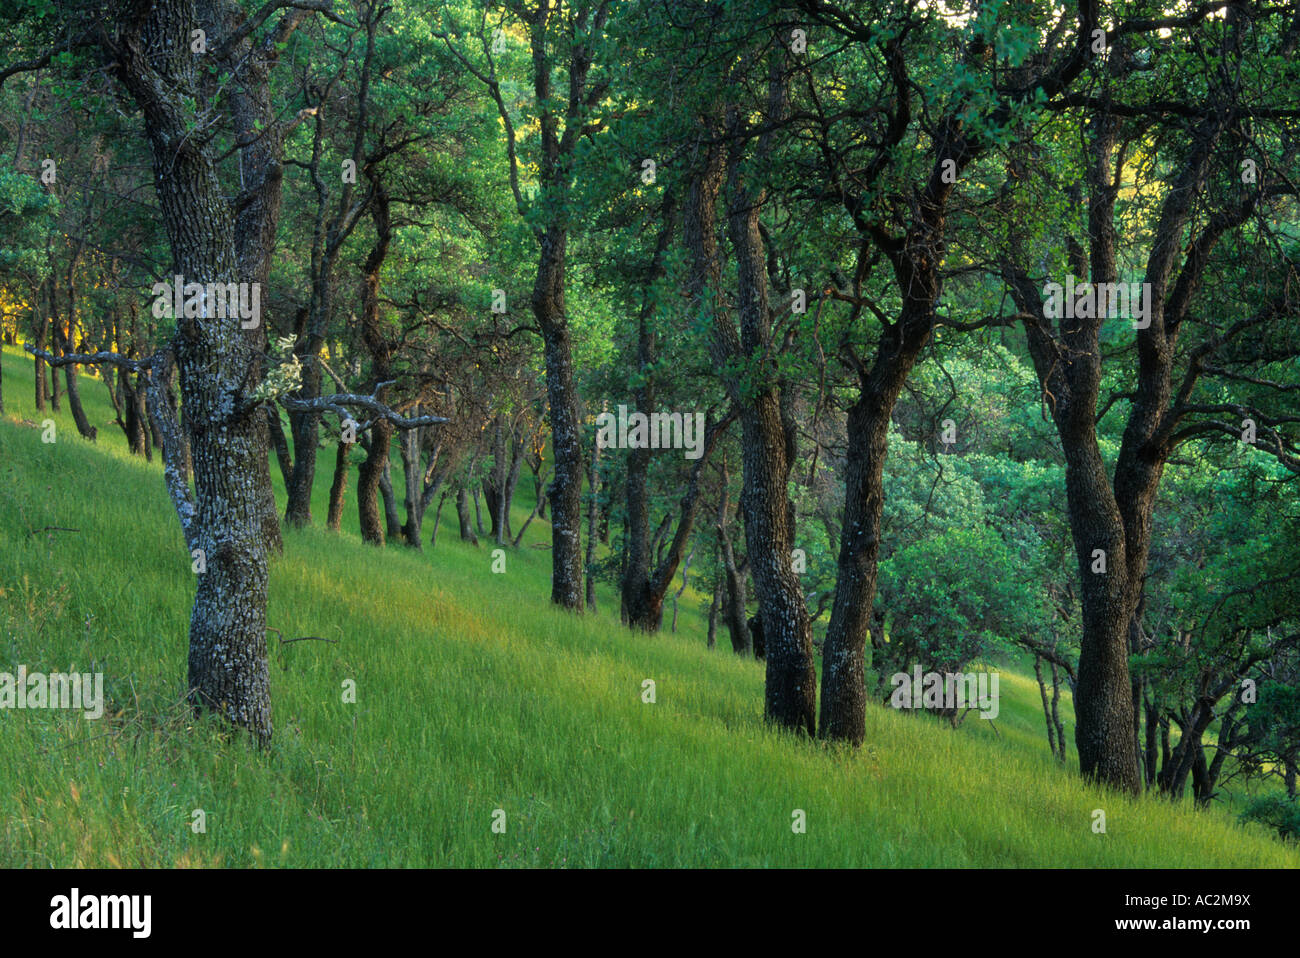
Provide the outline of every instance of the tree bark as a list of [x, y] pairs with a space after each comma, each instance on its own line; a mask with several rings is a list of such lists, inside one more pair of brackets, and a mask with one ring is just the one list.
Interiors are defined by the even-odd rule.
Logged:
[[[626, 564], [621, 582], [621, 606], [624, 622], [630, 627], [648, 632], [658, 631], [661, 623], [664, 592], [656, 589], [658, 581], [651, 568], [653, 560], [649, 538], [649, 469], [652, 459], [651, 450], [644, 444], [628, 451], [625, 486], [626, 510]], [[655, 333], [651, 325], [655, 308], [654, 285], [666, 272], [665, 259], [675, 227], [675, 212], [673, 198], [669, 193], [665, 198], [660, 213], [662, 225], [651, 260], [638, 314], [637, 363], [639, 375], [633, 394], [636, 411], [648, 416], [655, 411], [657, 395], [652, 368], [657, 354]]]
[[340, 530], [349, 469], [349, 452], [354, 444], [346, 443], [341, 438], [337, 444], [335, 469], [329, 495], [327, 526], [330, 530], [337, 532]]
[[293, 463], [278, 409], [275, 404], [268, 403], [266, 407], [266, 414], [269, 437], [286, 490], [290, 486], [293, 473]]
[[[34, 398], [36, 412], [46, 412], [48, 384], [47, 379], [47, 365], [41, 355], [35, 355], [34, 360]], [[35, 348], [42, 351], [46, 350], [47, 344], [49, 323], [41, 304], [39, 289], [34, 297], [33, 310], [33, 336]]]
[[458, 482], [456, 486], [456, 505], [460, 539], [476, 546], [478, 545], [478, 539], [474, 529], [470, 513], [468, 491], [464, 484]]
[[[735, 368], [742, 361], [753, 368], [752, 381], [743, 381], [736, 373], [723, 373], [724, 384], [741, 420], [743, 476], [741, 503], [748, 553], [766, 645], [765, 716], [775, 724], [813, 736], [816, 732], [816, 682], [809, 616], [799, 580], [792, 567], [793, 510], [786, 491], [794, 454], [787, 431], [774, 361], [764, 248], [758, 220], [765, 196], [742, 181], [739, 151], [734, 148], [728, 173], [727, 225], [737, 269], [737, 295], [740, 331], [717, 298], [720, 288], [716, 249], [709, 239], [721, 181], [722, 161], [715, 146], [706, 148], [709, 158], [693, 185], [686, 218], [696, 261], [695, 290], [711, 290], [714, 358], [719, 369]], [[786, 79], [779, 59], [775, 53], [769, 67], [767, 117], [769, 124], [785, 114]], [[740, 125], [739, 110], [729, 109], [727, 127], [734, 133]], [[771, 147], [770, 133], [759, 138], [758, 155], [764, 155]]]
[[[270, 490], [264, 415], [244, 398], [257, 386], [261, 352], [239, 327], [238, 320], [179, 319], [175, 345], [195, 478], [194, 501], [179, 483], [174, 457], [169, 456], [169, 480], [189, 549], [202, 551], [205, 562], [198, 582], [191, 620], [187, 687], [192, 705], [219, 713], [265, 747], [272, 734], [266, 639], [268, 544], [264, 513]], [[157, 0], [145, 10], [119, 12], [115, 37], [106, 40], [115, 71], [141, 109], [152, 155], [159, 206], [174, 258], [174, 270], [190, 282], [239, 282], [240, 276], [234, 243], [235, 219], [217, 172], [213, 144], [194, 135], [190, 123], [197, 91], [196, 58], [190, 54], [191, 31], [196, 27], [194, 0]]]
[[599, 478], [600, 446], [593, 436], [592, 449], [588, 477], [588, 485], [589, 495], [586, 560], [586, 603], [589, 610], [595, 613], [597, 605], [594, 571], [599, 520]]
[[[389, 199], [383, 184], [374, 171], [367, 170], [367, 175], [371, 177], [374, 197], [370, 209], [375, 228], [375, 239], [364, 265], [363, 281], [362, 338], [372, 360], [372, 377], [376, 385], [391, 379], [392, 349], [381, 327], [379, 301], [382, 268], [391, 243], [391, 223]], [[380, 417], [371, 425], [367, 456], [359, 471], [357, 492], [361, 534], [364, 541], [380, 546], [385, 545], [385, 526], [381, 519], [378, 499], [380, 483], [388, 464], [393, 426], [386, 418]], [[387, 387], [376, 388], [375, 395], [381, 402], [386, 400]]]
[[550, 226], [542, 235], [540, 258], [531, 302], [533, 311], [543, 335], [550, 429], [556, 462], [555, 473], [547, 498], [552, 512], [552, 603], [577, 612], [584, 611], [583, 566], [580, 537], [581, 519], [581, 497], [584, 469], [578, 408], [572, 361], [570, 333], [565, 312], [565, 250], [568, 232], [560, 226]]

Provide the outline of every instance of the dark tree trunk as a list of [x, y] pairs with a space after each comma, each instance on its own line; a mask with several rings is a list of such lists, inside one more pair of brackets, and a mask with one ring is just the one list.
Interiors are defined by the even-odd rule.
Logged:
[[[293, 455], [291, 469], [286, 481], [287, 498], [285, 520], [292, 525], [302, 527], [312, 522], [310, 504], [315, 472], [319, 433], [320, 414], [315, 412], [290, 413], [290, 429], [293, 440]], [[321, 379], [317, 363], [303, 363], [301, 386], [294, 398], [309, 399], [321, 395]]]
[[511, 467], [508, 456], [508, 440], [504, 414], [499, 413], [493, 418], [492, 466], [482, 482], [482, 493], [489, 512], [490, 536], [496, 545], [505, 545], [508, 537], [507, 520], [509, 508], [509, 475]]
[[[69, 406], [79, 433], [83, 438], [92, 441], [97, 440], [97, 428], [90, 424], [80, 399], [79, 388], [79, 378], [75, 372], [75, 364], [69, 364], [64, 367]], [[70, 353], [75, 351], [64, 339], [64, 353]]]
[[595, 612], [597, 607], [594, 572], [599, 511], [599, 475], [600, 447], [593, 437], [588, 479], [589, 500], [586, 557], [586, 603], [590, 611]]
[[[739, 329], [717, 298], [721, 283], [707, 282], [714, 322], [713, 357], [721, 370], [742, 362], [754, 369], [744, 382], [734, 373], [724, 374], [724, 383], [741, 420], [743, 475], [741, 501], [749, 562], [757, 595], [766, 647], [765, 716], [776, 725], [815, 736], [817, 695], [810, 620], [799, 579], [792, 567], [793, 511], [786, 492], [793, 459], [792, 436], [787, 432], [774, 360], [764, 247], [759, 224], [764, 195], [743, 183], [737, 155], [728, 171], [728, 230], [736, 260]], [[698, 264], [695, 278], [719, 276], [716, 251], [700, 238], [711, 232], [722, 164], [719, 158], [692, 186], [691, 208], [687, 214]], [[768, 119], [781, 117], [785, 106], [785, 77], [774, 55], [769, 81]], [[733, 108], [727, 121], [733, 129], [741, 121]]]
[[[146, 415], [141, 375], [137, 373], [137, 380], [133, 386], [130, 372], [120, 366], [116, 371], [119, 383], [125, 420], [123, 427], [127, 439], [130, 453], [151, 459], [149, 433], [145, 425]], [[107, 381], [111, 381], [112, 371], [105, 371], [104, 375]]]
[[[34, 393], [35, 407], [38, 412], [46, 412], [47, 396], [48, 389], [47, 372], [48, 368], [43, 358], [37, 354], [34, 358]], [[35, 349], [45, 351], [47, 346], [49, 323], [40, 304], [40, 295], [36, 296], [37, 301], [34, 305], [33, 326]]]
[[[1026, 322], [1029, 348], [1044, 394], [1052, 397], [1052, 410], [1065, 457], [1069, 516], [1081, 573], [1083, 630], [1076, 689], [1076, 741], [1083, 775], [1128, 792], [1140, 792], [1133, 693], [1128, 664], [1132, 628], [1146, 574], [1155, 501], [1163, 468], [1173, 448], [1171, 437], [1184, 412], [1170, 404], [1177, 333], [1213, 249], [1224, 232], [1249, 218], [1259, 194], [1212, 216], [1203, 230], [1184, 246], [1184, 236], [1229, 114], [1212, 110], [1192, 132], [1192, 145], [1162, 205], [1145, 273], [1148, 295], [1147, 326], [1136, 331], [1138, 364], [1134, 397], [1111, 484], [1098, 443], [1095, 426], [1101, 376], [1100, 319], [1061, 318], [1057, 334], [1043, 312], [1036, 285], [1021, 268], [1011, 279], [1011, 291], [1021, 312], [1033, 318]], [[1103, 113], [1093, 120], [1087, 169], [1089, 246], [1086, 259], [1077, 244], [1071, 244], [1071, 269], [1096, 284], [1116, 282], [1118, 266], [1113, 162], [1118, 138], [1118, 120]], [[1162, 783], [1179, 793], [1195, 759], [1189, 751], [1180, 756], [1175, 769], [1162, 768]], [[1187, 395], [1196, 382], [1200, 367], [1193, 363], [1180, 389]], [[1184, 263], [1175, 280], [1174, 266], [1181, 255]]]
[[729, 530], [730, 514], [728, 489], [729, 476], [724, 458], [722, 469], [721, 494], [715, 526], [723, 572], [723, 581], [725, 588], [723, 614], [735, 654], [747, 657], [753, 653], [751, 635], [747, 625], [747, 591], [744, 567], [737, 562]]
[[357, 494], [358, 498], [360, 529], [363, 540], [382, 547], [386, 540], [386, 523], [380, 507], [380, 488], [384, 471], [387, 466], [393, 428], [391, 422], [381, 418], [371, 426], [366, 459], [362, 463], [359, 469]]
[[1042, 658], [1035, 654], [1034, 661], [1034, 671], [1039, 690], [1049, 744], [1049, 749], [1054, 756], [1058, 756], [1058, 747], [1052, 718], [1050, 705], [1042, 670]]
[[1159, 757], [1157, 749], [1157, 737], [1159, 729], [1159, 715], [1149, 694], [1144, 704], [1145, 719], [1144, 780], [1145, 786], [1148, 790], [1153, 787], [1156, 781]]
[[336, 460], [332, 484], [329, 493], [327, 527], [336, 532], [340, 530], [349, 470], [349, 454], [352, 444], [339, 440], [336, 450]]
[[[661, 629], [665, 599], [694, 531], [701, 491], [701, 479], [704, 467], [734, 417], [729, 415], [719, 423], [708, 423], [700, 457], [693, 464], [686, 488], [679, 503], [679, 515], [675, 532], [665, 553], [660, 543], [670, 521], [669, 516], [652, 541], [645, 543], [644, 535], [629, 534], [629, 549], [628, 564], [624, 574], [623, 620], [630, 626], [650, 633]], [[639, 537], [641, 543], [635, 562], [631, 546]], [[630, 515], [635, 497], [630, 493], [628, 497]], [[652, 558], [656, 565], [650, 567]]]
[[[660, 581], [652, 570], [653, 560], [649, 532], [649, 469], [652, 458], [650, 449], [642, 445], [629, 451], [625, 484], [626, 502], [626, 564], [621, 583], [621, 606], [624, 622], [633, 628], [649, 632], [657, 631], [661, 624], [663, 602], [667, 584], [659, 590]], [[656, 308], [653, 286], [665, 273], [665, 259], [675, 227], [675, 210], [670, 193], [665, 199], [660, 213], [662, 225], [652, 256], [638, 316], [637, 364], [640, 374], [633, 395], [636, 410], [648, 416], [656, 410], [656, 390], [653, 368], [657, 353], [654, 330], [651, 325]]]
[[[62, 353], [69, 354], [77, 352], [75, 340], [76, 328], [76, 292], [72, 277], [78, 257], [75, 253], [69, 262], [66, 288], [67, 298], [66, 331], [57, 316], [54, 327], [56, 343]], [[85, 439], [95, 441], [97, 437], [97, 429], [89, 423], [80, 399], [77, 364], [70, 363], [64, 366], [65, 379], [70, 410], [79, 433]]]
[[[862, 378], [858, 400], [848, 409], [844, 517], [835, 594], [823, 652], [823, 685], [821, 707], [821, 734], [825, 738], [861, 745], [865, 732], [866, 689], [865, 684], [866, 649], [877, 582], [883, 500], [883, 467], [887, 452], [889, 421], [899, 393], [928, 333], [928, 321], [919, 316], [905, 316], [899, 320], [901, 329], [913, 331], [888, 345], [883, 341], [873, 370]], [[921, 297], [929, 295], [918, 288]]]
[[[837, 583], [824, 649], [821, 715], [822, 737], [860, 745], [865, 735], [865, 667], [877, 583], [883, 501], [883, 469], [888, 450], [888, 433], [891, 415], [905, 382], [933, 331], [942, 284], [941, 272], [948, 207], [956, 177], [974, 158], [977, 148], [968, 140], [959, 121], [948, 118], [939, 129], [935, 145], [936, 156], [927, 182], [917, 193], [909, 224], [903, 236], [872, 236], [890, 262], [902, 310], [891, 329], [882, 330], [870, 365], [849, 354], [858, 376], [860, 393], [848, 412], [845, 505], [840, 541]], [[862, 213], [848, 200], [849, 211], [860, 221]], [[861, 314], [861, 303], [854, 303], [853, 321]]]
[[[588, 80], [595, 48], [577, 37], [602, 33], [611, 4], [588, 5], [563, 13], [574, 41], [560, 61], [548, 43], [548, 21], [560, 8], [540, 2], [527, 12], [532, 60], [533, 101], [538, 112], [540, 143], [537, 177], [540, 193], [536, 209], [545, 210], [545, 218], [532, 231], [538, 245], [538, 264], [529, 303], [543, 339], [550, 432], [557, 466], [548, 497], [552, 515], [552, 603], [580, 613], [584, 605], [581, 506], [584, 466], [569, 326], [565, 305], [566, 259], [574, 162], [597, 91], [588, 90]], [[529, 214], [519, 187], [519, 172], [510, 113], [495, 81], [489, 86], [505, 128], [512, 190], [520, 216]], [[560, 94], [553, 86], [557, 66], [566, 69], [565, 92]]]
[[[363, 303], [361, 322], [363, 340], [372, 359], [373, 379], [376, 385], [391, 379], [392, 348], [381, 326], [379, 307], [379, 295], [382, 268], [391, 242], [390, 202], [384, 186], [375, 173], [367, 172], [372, 181], [373, 195], [370, 211], [375, 227], [375, 240], [364, 264]], [[388, 466], [393, 425], [388, 419], [380, 417], [371, 425], [367, 458], [359, 469], [357, 492], [361, 532], [364, 541], [381, 546], [385, 544], [385, 524], [381, 520], [378, 498], [381, 480]], [[385, 401], [388, 389], [384, 386], [374, 393], [380, 401]]]
[[1053, 687], [1051, 719], [1055, 728], [1059, 752], [1059, 758], [1063, 763], [1067, 758], [1067, 746], [1065, 736], [1064, 725], [1060, 717], [1059, 709], [1061, 686], [1060, 676], [1057, 663], [1053, 662], [1051, 668]]
[[681, 597], [688, 586], [690, 565], [694, 554], [694, 549], [683, 558], [681, 569], [681, 585], [673, 595], [673, 612], [670, 629], [674, 634], [677, 630], [679, 604]]
[[[55, 357], [63, 355], [62, 338], [60, 332], [56, 282], [52, 274], [47, 282], [48, 294], [49, 318], [51, 330], [51, 345]], [[48, 397], [52, 411], [59, 412], [62, 408], [62, 386], [56, 367], [50, 369]]]
[[293, 471], [293, 463], [279, 413], [278, 408], [269, 402], [266, 406], [266, 413], [269, 437], [286, 489], [290, 487]]
[[581, 520], [581, 498], [584, 468], [578, 407], [571, 353], [570, 333], [565, 312], [565, 254], [567, 231], [553, 225], [540, 237], [541, 251], [531, 303], [533, 311], [543, 335], [550, 429], [556, 462], [555, 474], [547, 497], [552, 512], [552, 603], [580, 613], [584, 606], [582, 554], [580, 538]]

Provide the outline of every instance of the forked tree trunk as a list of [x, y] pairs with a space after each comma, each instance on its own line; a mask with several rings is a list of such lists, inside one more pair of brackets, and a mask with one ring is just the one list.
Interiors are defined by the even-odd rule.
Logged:
[[[256, 386], [260, 350], [243, 334], [238, 319], [196, 321], [181, 318], [175, 342], [195, 480], [194, 502], [180, 485], [176, 462], [169, 463], [168, 476], [190, 551], [201, 550], [202, 559], [190, 627], [187, 685], [191, 704], [214, 711], [248, 732], [261, 745], [269, 744], [272, 732], [266, 640], [268, 562], [264, 507], [270, 492], [265, 424], [261, 410], [242, 401]], [[190, 52], [191, 34], [196, 25], [193, 0], [157, 0], [135, 21], [130, 10], [120, 12], [116, 35], [105, 40], [120, 80], [141, 108], [151, 148], [160, 213], [173, 252], [173, 269], [189, 282], [239, 282], [234, 217], [217, 172], [213, 143], [194, 136], [191, 126], [198, 60]]]
[[[720, 369], [741, 361], [753, 367], [753, 381], [743, 382], [734, 373], [723, 376], [728, 392], [739, 413], [742, 429], [743, 479], [741, 501], [751, 573], [755, 583], [766, 650], [765, 716], [779, 726], [815, 736], [817, 695], [810, 620], [800, 581], [792, 566], [793, 512], [786, 492], [793, 456], [792, 436], [787, 432], [773, 355], [765, 251], [758, 223], [764, 195], [743, 182], [738, 157], [733, 157], [728, 176], [728, 230], [736, 260], [739, 334], [730, 315], [717, 304], [714, 309], [714, 358]], [[777, 118], [785, 111], [785, 79], [775, 56], [769, 78], [768, 117]], [[690, 219], [709, 222], [717, 188], [700, 178]], [[734, 127], [739, 122], [734, 109], [727, 125]], [[767, 140], [760, 138], [759, 154], [768, 148]], [[721, 288], [709, 282], [708, 289]]]

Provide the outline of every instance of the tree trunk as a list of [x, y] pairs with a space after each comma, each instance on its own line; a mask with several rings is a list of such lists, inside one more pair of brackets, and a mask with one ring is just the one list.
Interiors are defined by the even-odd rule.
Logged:
[[[38, 355], [34, 357], [34, 390], [35, 410], [42, 413], [46, 411], [48, 385], [47, 376], [48, 368], [43, 358]], [[35, 349], [45, 351], [47, 346], [49, 323], [41, 306], [39, 293], [33, 306], [33, 334]]]
[[357, 495], [358, 499], [360, 530], [363, 541], [379, 546], [385, 545], [385, 521], [380, 508], [380, 487], [384, 471], [387, 466], [393, 427], [391, 422], [382, 418], [376, 420], [370, 429], [369, 444], [366, 457], [359, 469]]
[[[51, 345], [55, 357], [63, 355], [62, 339], [60, 333], [56, 284], [52, 274], [47, 282], [48, 294], [49, 318], [51, 329]], [[48, 395], [52, 411], [59, 412], [62, 408], [62, 387], [57, 368], [53, 366], [50, 371], [49, 380], [50, 391]]]
[[[1136, 793], [1140, 788], [1132, 729], [1133, 707], [1128, 664], [1130, 619], [1136, 608], [1136, 593], [1129, 586], [1125, 557], [1123, 524], [1095, 438], [1092, 404], [1084, 402], [1084, 411], [1066, 426], [1066, 476], [1068, 511], [1080, 569], [1083, 630], [1075, 691], [1076, 741], [1082, 775]], [[1096, 572], [1098, 549], [1104, 556], [1106, 572]]]
[[1047, 691], [1042, 670], [1042, 658], [1035, 654], [1034, 661], [1034, 673], [1040, 692], [1041, 703], [1045, 720], [1046, 730], [1049, 743], [1049, 749], [1054, 756], [1058, 755], [1058, 750]]
[[588, 478], [589, 499], [586, 561], [586, 603], [590, 611], [595, 612], [597, 607], [594, 571], [598, 530], [599, 502], [598, 504], [600, 448], [599, 443], [593, 438]]
[[[181, 318], [175, 344], [195, 479], [194, 503], [188, 503], [188, 488], [180, 489], [172, 456], [168, 479], [190, 550], [201, 550], [205, 564], [200, 571], [191, 621], [187, 688], [192, 705], [217, 712], [265, 747], [272, 735], [266, 639], [268, 545], [262, 511], [270, 490], [264, 415], [241, 401], [256, 386], [260, 351], [234, 321], [198, 322]], [[123, 12], [108, 53], [124, 85], [140, 106], [151, 148], [160, 211], [174, 257], [173, 269], [189, 282], [236, 282], [240, 279], [234, 245], [235, 221], [217, 173], [213, 144], [192, 135], [191, 120], [196, 95], [196, 60], [190, 52], [191, 30], [195, 27], [194, 0], [156, 0], [137, 21]]]
[[[626, 568], [621, 582], [623, 621], [631, 627], [647, 631], [657, 631], [662, 615], [662, 594], [656, 599], [651, 590], [651, 560], [649, 538], [649, 503], [648, 474], [651, 458], [651, 450], [643, 444], [628, 452], [625, 485], [626, 509]], [[674, 201], [671, 193], [666, 193], [660, 212], [661, 227], [651, 259], [639, 309], [636, 359], [639, 376], [632, 393], [636, 411], [648, 416], [654, 412], [656, 404], [656, 386], [653, 369], [657, 353], [655, 333], [651, 325], [656, 307], [654, 286], [666, 273], [665, 260], [675, 225]]]
[[580, 537], [581, 519], [581, 498], [584, 468], [578, 407], [571, 353], [570, 333], [565, 312], [565, 253], [568, 231], [554, 224], [541, 235], [541, 253], [530, 305], [543, 335], [550, 429], [556, 462], [555, 473], [547, 498], [552, 512], [552, 603], [574, 611], [584, 611], [583, 566]]
[[[77, 352], [75, 340], [76, 326], [76, 296], [72, 276], [77, 257], [74, 253], [69, 263], [66, 289], [67, 297], [67, 315], [63, 320], [56, 314], [54, 318], [54, 339], [58, 353], [69, 354]], [[98, 430], [89, 423], [80, 399], [77, 364], [69, 363], [63, 367], [70, 409], [78, 432], [85, 439], [95, 442]], [[54, 282], [52, 278], [50, 282], [52, 293], [54, 289]], [[57, 371], [55, 377], [57, 397]], [[54, 409], [60, 408], [56, 400]], [[64, 325], [66, 319], [66, 332]]]
[[[150, 459], [149, 434], [145, 426], [146, 417], [143, 390], [141, 386], [141, 374], [137, 373], [136, 384], [132, 384], [130, 371], [120, 366], [116, 371], [122, 396], [122, 402], [125, 420], [123, 426], [130, 453]], [[112, 371], [104, 371], [105, 380], [111, 382]]]
[[723, 578], [719, 577], [715, 583], [712, 593], [712, 597], [708, 615], [707, 637], [706, 646], [710, 651], [716, 647], [716, 636], [719, 613], [723, 594]]
[[290, 485], [293, 472], [293, 464], [278, 408], [272, 403], [267, 403], [266, 408], [267, 426], [271, 445], [277, 460], [278, 465], [286, 490]]
[[483, 480], [482, 491], [485, 503], [488, 508], [490, 524], [490, 536], [497, 546], [505, 545], [507, 540], [508, 490], [510, 465], [507, 450], [508, 444], [503, 414], [499, 413], [493, 418], [492, 466]]
[[441, 512], [448, 494], [445, 490], [439, 498], [437, 509], [435, 511], [435, 518], [431, 532], [430, 543], [430, 549], [436, 548], [436, 541], [439, 529]]
[[340, 531], [344, 500], [348, 480], [349, 466], [349, 453], [353, 444], [347, 443], [341, 440], [337, 443], [335, 468], [329, 496], [327, 527], [336, 532]]
[[[378, 384], [391, 379], [392, 348], [381, 327], [379, 308], [379, 293], [382, 269], [391, 241], [390, 202], [384, 186], [377, 173], [368, 171], [373, 186], [373, 198], [370, 210], [375, 227], [375, 239], [364, 265], [363, 281], [362, 338], [371, 357], [376, 398], [382, 402], [386, 400], [387, 387], [378, 388]], [[370, 428], [368, 454], [359, 471], [357, 492], [361, 532], [364, 541], [381, 546], [385, 544], [385, 529], [380, 516], [378, 497], [381, 481], [388, 465], [393, 425], [387, 418], [379, 417]]]
[[403, 534], [403, 526], [397, 510], [396, 499], [391, 478], [391, 446], [380, 476], [379, 486], [383, 502], [386, 526], [387, 538], [392, 539], [401, 538]]
[[[714, 358], [719, 368], [734, 367], [738, 360], [757, 367], [753, 381], [742, 382], [736, 374], [724, 374], [727, 391], [738, 410], [742, 428], [743, 481], [741, 499], [749, 561], [757, 595], [766, 649], [765, 715], [772, 723], [813, 736], [816, 731], [816, 682], [809, 616], [799, 579], [792, 567], [793, 511], [786, 492], [793, 455], [790, 436], [786, 431], [772, 350], [764, 245], [758, 224], [764, 196], [742, 184], [739, 167], [733, 162], [729, 172], [727, 224], [737, 268], [737, 292], [740, 332], [714, 295]], [[720, 179], [706, 174], [693, 186], [691, 221], [710, 224]], [[769, 117], [780, 117], [784, 106], [784, 81], [774, 59], [769, 85]], [[720, 290], [720, 284], [708, 283], [708, 290]]]
[[723, 606], [724, 617], [735, 653], [745, 657], [753, 654], [752, 638], [747, 622], [747, 592], [744, 568], [738, 565], [729, 531], [729, 501], [728, 490], [729, 476], [724, 458], [721, 485], [722, 489], [715, 527], [719, 544], [720, 556], [724, 571], [725, 599]]
[[511, 438], [511, 460], [506, 479], [504, 501], [502, 513], [505, 535], [505, 540], [509, 541], [513, 534], [511, 514], [512, 505], [520, 474], [527, 450], [528, 438], [525, 420], [521, 419], [512, 431]]
[[1159, 715], [1149, 694], [1144, 704], [1145, 720], [1144, 779], [1145, 788], [1149, 789], [1154, 786], [1158, 769], [1157, 737], [1159, 728]]
[[[406, 519], [401, 528], [401, 534], [406, 546], [422, 551], [422, 522], [427, 506], [435, 492], [427, 488], [426, 479], [437, 465], [438, 449], [434, 449], [429, 469], [423, 469], [423, 450], [425, 435], [423, 427], [404, 431], [399, 438], [399, 449], [402, 461], [404, 481], [404, 507]], [[421, 415], [421, 407], [417, 405], [413, 412], [415, 416]]]
[[460, 539], [476, 546], [478, 545], [478, 539], [474, 529], [470, 513], [468, 489], [461, 483], [456, 484], [456, 506], [459, 525], [459, 531]]
[[[848, 409], [844, 515], [836, 587], [823, 653], [823, 685], [821, 707], [821, 736], [860, 745], [865, 735], [865, 683], [866, 649], [877, 582], [883, 500], [883, 467], [887, 452], [889, 422], [896, 400], [925, 338], [914, 333], [912, 338], [901, 336], [891, 344], [882, 343], [875, 366], [861, 382], [859, 399]], [[907, 330], [907, 317], [898, 321]]]
[[[309, 525], [312, 520], [310, 505], [319, 439], [320, 413], [309, 411], [290, 413], [290, 430], [293, 441], [293, 457], [290, 473], [286, 480], [287, 499], [285, 517], [286, 522], [298, 527]], [[305, 399], [315, 398], [321, 394], [321, 379], [316, 363], [303, 364], [301, 385], [294, 397]]]

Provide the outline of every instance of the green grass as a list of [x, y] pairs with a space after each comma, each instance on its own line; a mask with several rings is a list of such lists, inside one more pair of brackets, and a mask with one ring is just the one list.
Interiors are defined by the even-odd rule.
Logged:
[[[866, 746], [852, 754], [771, 731], [761, 722], [763, 667], [704, 647], [702, 618], [689, 602], [676, 635], [635, 636], [618, 626], [616, 597], [602, 590], [600, 614], [578, 618], [549, 607], [549, 552], [508, 549], [507, 573], [492, 575], [490, 549], [463, 545], [445, 524], [436, 550], [374, 549], [359, 542], [352, 496], [341, 535], [316, 528], [286, 534], [285, 555], [273, 565], [268, 623], [287, 637], [310, 635], [338, 641], [272, 645], [275, 741], [261, 754], [181, 707], [193, 575], [158, 467], [129, 457], [98, 380], [83, 378], [82, 394], [101, 435], [96, 445], [80, 440], [66, 411], [56, 416], [57, 443], [43, 444], [31, 403], [31, 363], [11, 348], [3, 355], [6, 417], [0, 424], [0, 669], [104, 671], [108, 711], [99, 722], [56, 710], [0, 710], [0, 866], [1084, 866], [1298, 866], [1300, 854], [1218, 808], [1201, 813], [1151, 797], [1131, 801], [1088, 786], [1048, 756], [1034, 680], [1003, 670], [999, 721], [969, 720], [956, 731], [924, 716], [869, 707]], [[315, 512], [321, 523], [329, 475], [321, 475]], [[791, 832], [793, 810], [806, 811], [807, 833]], [[642, 681], [655, 680], [657, 702], [642, 703]], [[1092, 832], [1094, 809], [1106, 811], [1106, 834]], [[529, 541], [546, 542], [550, 527], [535, 521]], [[346, 679], [356, 681], [357, 704], [341, 701]], [[206, 833], [190, 829], [194, 809], [206, 812]], [[490, 829], [497, 808], [506, 811], [506, 833]]]

